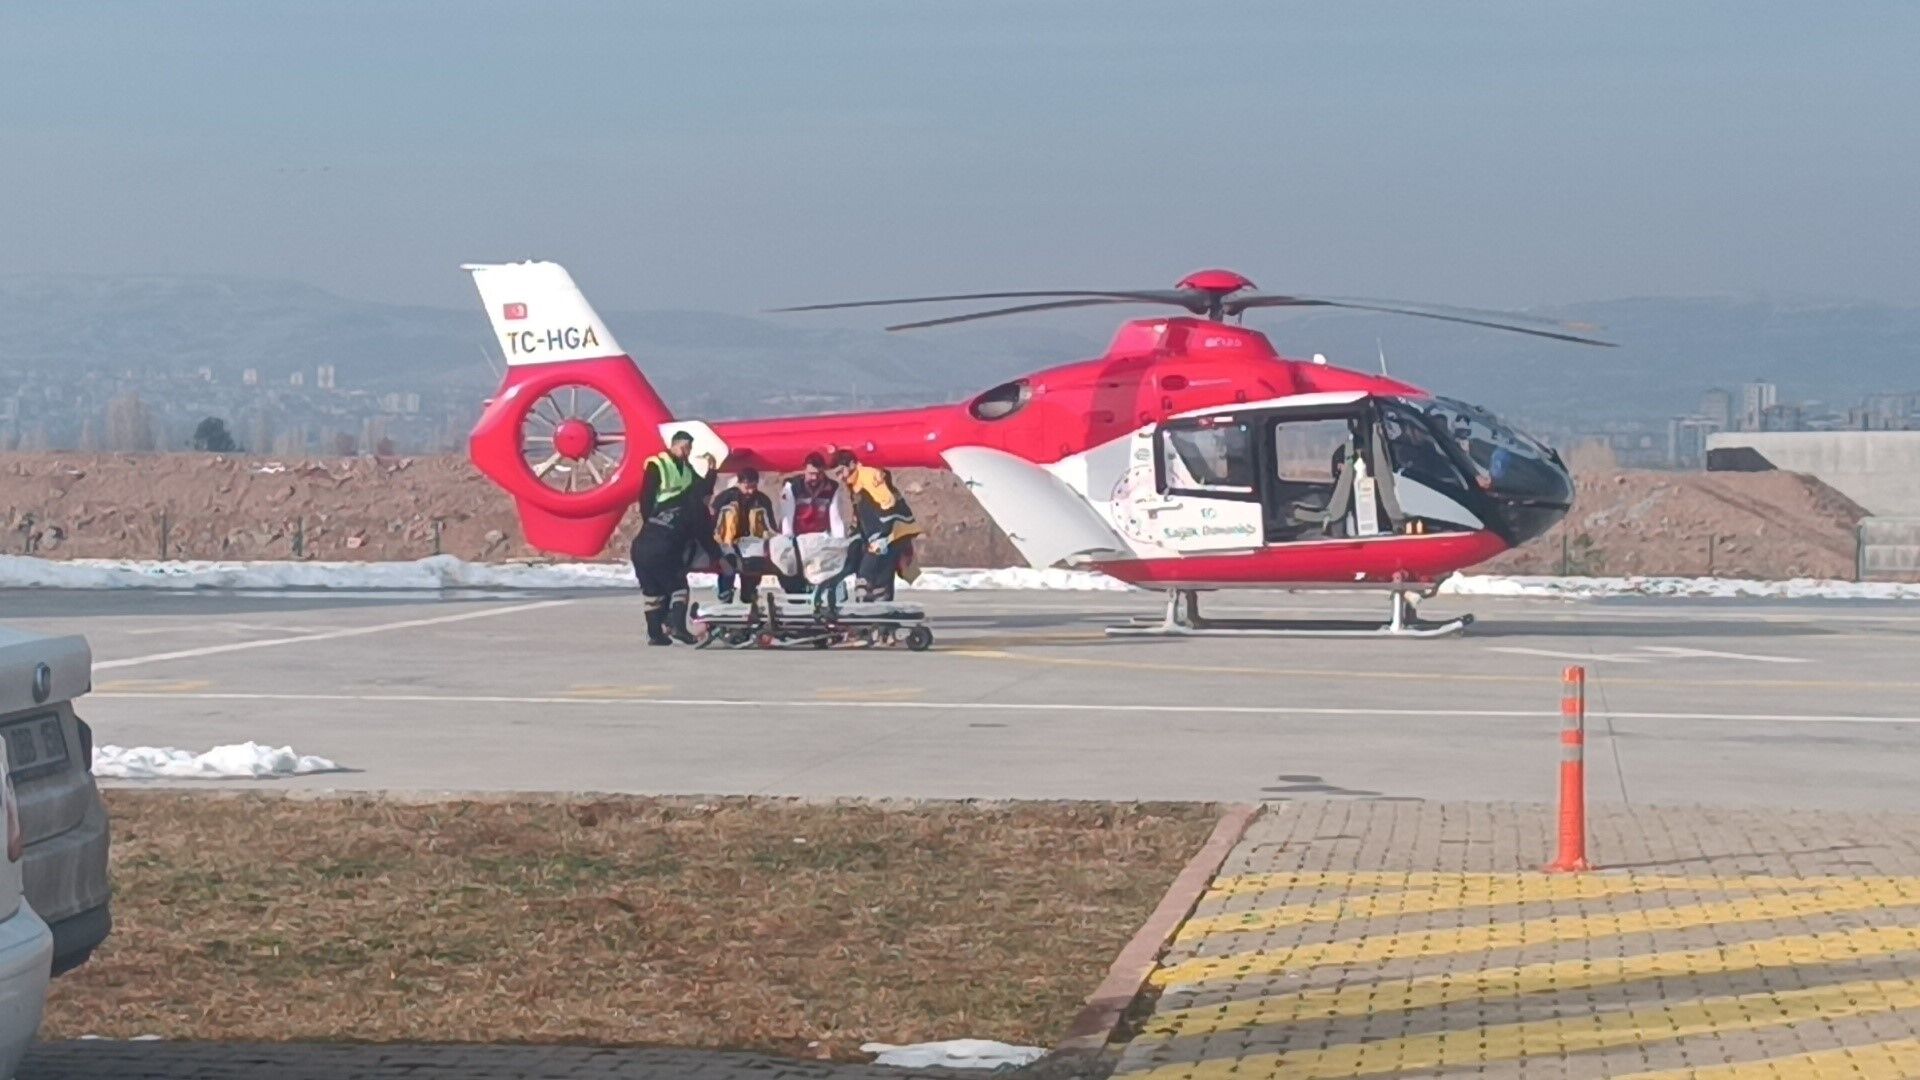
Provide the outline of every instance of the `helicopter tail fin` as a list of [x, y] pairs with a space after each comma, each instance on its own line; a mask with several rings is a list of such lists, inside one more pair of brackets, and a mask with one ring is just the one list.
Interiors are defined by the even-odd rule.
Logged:
[[464, 265], [472, 276], [507, 367], [501, 387], [487, 405], [470, 438], [470, 456], [480, 470], [514, 497], [527, 542], [541, 550], [584, 556], [599, 555], [626, 512], [638, 498], [647, 457], [660, 450], [674, 417], [671, 411], [587, 301], [565, 268], [553, 262]]

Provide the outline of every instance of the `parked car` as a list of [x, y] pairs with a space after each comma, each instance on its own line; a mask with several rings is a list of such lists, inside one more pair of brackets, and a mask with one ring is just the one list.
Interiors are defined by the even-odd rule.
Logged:
[[0, 868], [0, 1077], [13, 1077], [42, 1020], [50, 981], [54, 941], [52, 932], [25, 897], [23, 883], [24, 842], [14, 787], [6, 775], [9, 770], [4, 744], [0, 742], [0, 804], [4, 805], [6, 853]]
[[54, 976], [83, 964], [111, 930], [107, 812], [91, 772], [93, 745], [91, 728], [74, 712], [73, 702], [91, 689], [91, 652], [85, 637], [73, 636], [50, 637], [0, 627], [0, 736], [6, 748], [7, 772], [15, 798], [24, 853], [19, 865], [25, 901], [52, 930]]

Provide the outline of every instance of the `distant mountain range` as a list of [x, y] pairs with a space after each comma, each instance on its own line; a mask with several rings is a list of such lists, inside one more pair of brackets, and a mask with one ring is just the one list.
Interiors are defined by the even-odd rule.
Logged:
[[[1817, 399], [1843, 408], [1869, 392], [1920, 390], [1920, 309], [1863, 303], [1803, 304], [1750, 299], [1648, 298], [1583, 303], [1534, 313], [1595, 323], [1622, 348], [1600, 349], [1414, 319], [1323, 313], [1253, 319], [1287, 356], [1327, 355], [1333, 363], [1373, 371], [1383, 347], [1393, 375], [1532, 420], [1563, 423], [1622, 418], [1655, 418], [1691, 411], [1702, 389], [1760, 379], [1778, 382], [1782, 401]], [[224, 382], [250, 366], [277, 383], [290, 372], [332, 362], [341, 385], [376, 389], [469, 388], [482, 393], [496, 382], [486, 354], [498, 356], [480, 312], [353, 301], [295, 282], [207, 277], [0, 276], [0, 371], [188, 371], [207, 366]], [[713, 311], [602, 311], [606, 321], [670, 401], [711, 413], [762, 411], [791, 402], [845, 402], [850, 396], [880, 404], [951, 400], [1030, 369], [1100, 353], [1105, 339], [1028, 320], [906, 334], [795, 325]]]

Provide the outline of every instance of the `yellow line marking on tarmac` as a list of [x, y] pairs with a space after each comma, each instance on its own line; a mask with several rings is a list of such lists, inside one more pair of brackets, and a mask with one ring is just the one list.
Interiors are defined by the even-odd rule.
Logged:
[[[1159, 663], [1145, 661], [1029, 655], [1002, 650], [964, 647], [947, 650], [948, 655], [1059, 666], [1120, 669], [1200, 675], [1240, 675], [1256, 677], [1377, 680], [1381, 679], [1435, 682], [1538, 684], [1560, 684], [1559, 673], [1520, 674], [1248, 667]], [[1920, 681], [1657, 678], [1626, 677], [1610, 674], [1592, 681], [1610, 686], [1673, 687], [1721, 687], [1775, 689], [1861, 689], [1920, 690]]]
[[643, 684], [639, 685], [595, 685], [577, 686], [561, 692], [567, 697], [588, 700], [646, 700], [672, 690], [671, 684]]
[[1274, 974], [1304, 967], [1456, 954], [1702, 926], [1920, 904], [1920, 879], [1907, 879], [1892, 887], [1877, 883], [1841, 883], [1802, 893], [1745, 898], [1721, 902], [1571, 916], [1551, 916], [1496, 924], [1374, 935], [1280, 949], [1194, 958], [1160, 968], [1151, 978], [1157, 987], [1185, 986]]
[[1628, 1074], [1614, 1080], [1911, 1080], [1920, 1074], [1920, 1039], [1903, 1039], [1878, 1043], [1857, 1045], [1769, 1059]]
[[[1290, 925], [1364, 919], [1555, 901], [1572, 901], [1669, 892], [1727, 892], [1781, 890], [1783, 879], [1759, 878], [1661, 878], [1618, 876], [1516, 876], [1442, 880], [1404, 891], [1341, 895], [1322, 902], [1285, 904], [1190, 919], [1181, 929], [1176, 940], [1187, 941], [1210, 935], [1260, 931]], [[1272, 886], [1254, 889], [1230, 880], [1226, 887], [1209, 890], [1209, 896], [1265, 892]], [[1806, 889], [1803, 879], [1787, 880]]]
[[1593, 957], [1434, 975], [1382, 979], [1155, 1014], [1136, 1041], [1161, 1042], [1181, 1037], [1211, 1035], [1266, 1025], [1430, 1008], [1458, 1002], [1495, 1000], [1594, 989], [1632, 982], [1840, 962], [1920, 950], [1920, 927], [1889, 927], [1781, 937], [1703, 948], [1619, 957]]
[[948, 652], [982, 653], [1025, 645], [1070, 644], [1081, 644], [1106, 641], [1105, 633], [1049, 632], [1029, 635], [1017, 634], [984, 634], [977, 636], [965, 635], [963, 631], [956, 631], [948, 640], [952, 643], [952, 647], [941, 650]]
[[1880, 1014], [1920, 1007], [1920, 983], [1910, 980], [1865, 980], [1829, 986], [1714, 997], [1681, 1003], [1639, 1007], [1401, 1037], [1290, 1052], [1256, 1054], [1191, 1063], [1172, 1063], [1127, 1076], [1132, 1080], [1207, 1080], [1259, 1076], [1282, 1080], [1325, 1080], [1460, 1067], [1535, 1057], [1552, 1057], [1716, 1034]]
[[815, 691], [816, 697], [826, 700], [853, 701], [900, 701], [920, 696], [924, 692], [921, 688], [903, 687], [890, 688], [851, 689], [843, 688], [826, 688]]
[[95, 692], [187, 693], [205, 689], [213, 684], [208, 680], [126, 679], [112, 679], [98, 684], [94, 688]]

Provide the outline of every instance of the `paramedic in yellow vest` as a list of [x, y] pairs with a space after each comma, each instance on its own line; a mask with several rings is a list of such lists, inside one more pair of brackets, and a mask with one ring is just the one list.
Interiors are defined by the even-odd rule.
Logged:
[[912, 540], [922, 532], [911, 510], [886, 470], [861, 464], [855, 452], [842, 449], [835, 454], [832, 475], [846, 487], [852, 503], [857, 530], [860, 539], [857, 600], [893, 600], [895, 577], [911, 582], [918, 574], [913, 565]]
[[[739, 542], [746, 538], [766, 539], [773, 534], [773, 502], [759, 487], [760, 477], [757, 468], [745, 467], [738, 472], [735, 485], [720, 493], [713, 501], [714, 539], [727, 559], [739, 559]], [[720, 603], [732, 603], [735, 597], [734, 584], [736, 568], [740, 585], [739, 600], [750, 605], [755, 602], [764, 569], [764, 554], [751, 566], [722, 565], [717, 575], [716, 596]]]
[[675, 431], [666, 450], [647, 459], [639, 505], [643, 522], [629, 552], [644, 599], [649, 645], [696, 642], [687, 625], [689, 590], [687, 574], [692, 546], [709, 544], [707, 498], [715, 475], [713, 458], [707, 455], [708, 473], [702, 478], [689, 461], [693, 445], [691, 434]]

